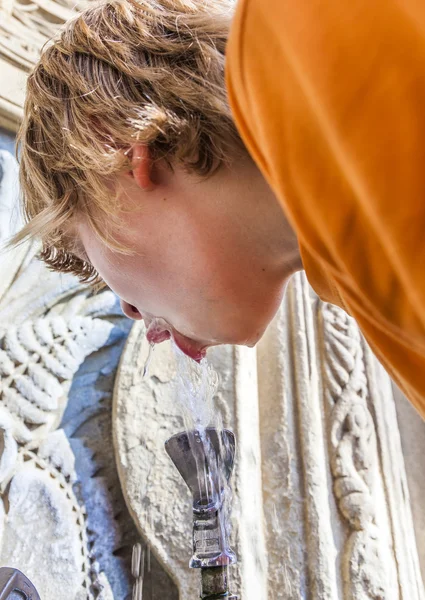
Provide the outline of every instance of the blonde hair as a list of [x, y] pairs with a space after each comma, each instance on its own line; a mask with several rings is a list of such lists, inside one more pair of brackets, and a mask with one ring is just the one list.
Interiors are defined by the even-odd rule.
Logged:
[[15, 243], [34, 236], [41, 238], [43, 246], [41, 257], [52, 269], [73, 273], [85, 281], [95, 280], [97, 274], [88, 262], [76, 256], [72, 238], [67, 232], [67, 226], [77, 214], [84, 216], [98, 235], [112, 248], [115, 243], [105, 226], [118, 212], [117, 200], [106, 187], [106, 179], [116, 173], [131, 169], [127, 152], [135, 142], [147, 144], [154, 159], [165, 158], [171, 164], [176, 161], [206, 177], [243, 147], [233, 122], [227, 100], [224, 81], [225, 48], [234, 4], [233, 0], [106, 0], [89, 7], [68, 23], [55, 41], [43, 51], [40, 60], [28, 79], [24, 118], [18, 137], [20, 144], [20, 177], [26, 226], [14, 239]]

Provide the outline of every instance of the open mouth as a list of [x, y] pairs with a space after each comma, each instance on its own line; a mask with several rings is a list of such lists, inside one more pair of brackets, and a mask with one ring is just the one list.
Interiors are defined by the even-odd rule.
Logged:
[[147, 329], [146, 336], [149, 343], [157, 344], [169, 339], [172, 338], [177, 347], [186, 355], [199, 363], [206, 355], [207, 346], [185, 336], [176, 330], [171, 326], [162, 318], [153, 318], [150, 322], [146, 323]]

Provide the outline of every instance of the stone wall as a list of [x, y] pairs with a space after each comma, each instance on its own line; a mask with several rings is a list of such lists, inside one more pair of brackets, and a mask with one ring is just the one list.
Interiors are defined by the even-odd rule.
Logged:
[[397, 416], [400, 429], [401, 439], [411, 503], [412, 512], [422, 577], [425, 582], [425, 482], [424, 470], [425, 454], [425, 423], [421, 417], [398, 389], [394, 385], [394, 394], [396, 402]]

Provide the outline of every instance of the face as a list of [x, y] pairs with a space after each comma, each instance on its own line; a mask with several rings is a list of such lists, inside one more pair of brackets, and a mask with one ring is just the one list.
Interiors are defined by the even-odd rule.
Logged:
[[202, 179], [178, 167], [172, 170], [166, 164], [144, 165], [144, 172], [119, 175], [114, 182], [122, 209], [119, 215], [119, 225], [114, 225], [111, 234], [125, 247], [131, 250], [131, 254], [124, 254], [110, 249], [93, 231], [82, 217], [77, 224], [77, 234], [90, 261], [110, 288], [120, 297], [124, 313], [132, 319], [145, 319], [151, 341], [158, 342], [171, 336], [182, 350], [196, 360], [201, 360], [208, 346], [226, 343], [252, 345], [258, 341], [279, 306], [287, 279], [298, 267], [298, 246], [279, 206], [253, 163], [248, 160], [234, 169], [222, 168], [209, 178]]

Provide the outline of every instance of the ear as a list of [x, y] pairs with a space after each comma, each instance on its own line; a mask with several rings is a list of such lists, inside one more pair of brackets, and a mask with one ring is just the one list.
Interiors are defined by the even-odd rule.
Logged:
[[142, 190], [146, 191], [150, 191], [154, 189], [155, 185], [152, 179], [152, 160], [148, 146], [144, 144], [135, 144], [132, 148], [132, 169], [131, 173], [135, 181]]

